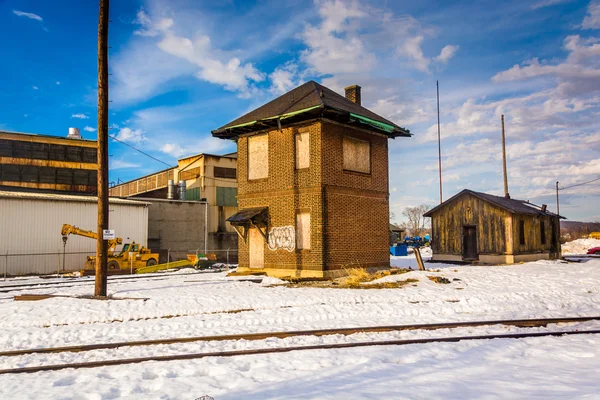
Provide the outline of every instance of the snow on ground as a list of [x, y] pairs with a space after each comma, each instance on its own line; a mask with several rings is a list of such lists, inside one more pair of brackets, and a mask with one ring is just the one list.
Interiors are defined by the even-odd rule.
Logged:
[[[93, 290], [93, 281], [74, 280], [72, 287], [40, 287], [0, 294], [0, 351], [28, 348], [237, 333], [478, 320], [598, 315], [600, 299], [600, 259], [586, 259], [579, 263], [542, 261], [510, 266], [462, 266], [425, 263], [429, 271], [389, 276], [382, 280], [419, 280], [398, 289], [364, 290], [324, 288], [288, 288], [271, 278], [260, 284], [249, 282], [246, 277], [227, 278], [225, 273], [182, 273], [147, 279], [114, 279], [109, 282], [109, 293], [120, 300], [105, 301], [85, 299], [57, 298], [32, 302], [14, 302], [11, 296], [26, 293], [48, 293], [68, 295], [90, 295]], [[192, 399], [209, 394], [216, 399], [317, 398], [419, 398], [593, 398], [600, 390], [595, 373], [600, 369], [600, 338], [597, 334], [556, 338], [504, 339], [481, 341], [314, 351], [130, 365], [81, 370], [69, 370], [22, 375], [0, 375], [0, 398], [81, 398], [85, 399], [140, 398]], [[133, 348], [0, 359], [0, 368], [126, 357], [352, 341], [379, 340], [507, 332], [506, 326], [444, 331], [420, 331], [313, 338], [270, 339], [254, 342], [219, 342]], [[414, 255], [391, 258], [394, 265], [416, 269]], [[537, 329], [600, 329], [600, 322], [587, 322], [574, 326], [541, 328]], [[444, 276], [451, 284], [435, 284], [427, 276]], [[4, 286], [30, 281], [11, 281]]]
[[594, 239], [588, 238], [590, 239], [578, 239], [561, 245], [562, 255], [579, 255], [587, 253], [588, 249], [595, 247], [600, 247], [600, 240]]

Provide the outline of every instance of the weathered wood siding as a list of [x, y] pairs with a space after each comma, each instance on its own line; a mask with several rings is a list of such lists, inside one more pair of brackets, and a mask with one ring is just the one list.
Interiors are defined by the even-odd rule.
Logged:
[[445, 254], [461, 255], [463, 247], [463, 226], [472, 225], [477, 227], [477, 248], [479, 254], [503, 254], [507, 253], [506, 221], [511, 214], [500, 208], [473, 196], [467, 194], [443, 207], [432, 215], [433, 241], [432, 246], [434, 253]]
[[[512, 227], [513, 233], [513, 242], [514, 254], [546, 253], [552, 251], [552, 224], [556, 223], [557, 219], [549, 216], [514, 215]], [[520, 221], [524, 221], [524, 229], [525, 245], [520, 244]], [[541, 235], [541, 228], [542, 222], [544, 222], [545, 240], [545, 244], [542, 244]], [[554, 238], [555, 243], [559, 242], [558, 238]], [[559, 233], [559, 230], [554, 231]]]

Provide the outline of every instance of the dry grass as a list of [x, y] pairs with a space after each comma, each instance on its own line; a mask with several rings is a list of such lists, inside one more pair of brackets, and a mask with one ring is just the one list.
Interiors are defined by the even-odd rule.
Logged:
[[418, 282], [418, 280], [413, 279], [409, 279], [401, 281], [370, 284], [368, 283], [390, 275], [397, 275], [412, 271], [411, 270], [394, 268], [385, 270], [370, 270], [366, 268], [354, 267], [349, 268], [344, 268], [345, 276], [336, 279], [318, 278], [280, 278], [288, 282], [285, 287], [296, 288], [308, 287], [329, 288], [358, 289], [379, 289], [398, 288], [408, 284]]
[[450, 280], [444, 277], [436, 276], [427, 276], [429, 280], [439, 284], [450, 284], [451, 282]]

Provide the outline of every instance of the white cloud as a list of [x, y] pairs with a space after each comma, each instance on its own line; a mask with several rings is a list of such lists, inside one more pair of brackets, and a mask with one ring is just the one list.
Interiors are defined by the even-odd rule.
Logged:
[[270, 92], [276, 95], [281, 95], [300, 85], [301, 81], [298, 77], [298, 65], [290, 62], [282, 66], [278, 67], [269, 75], [269, 79], [271, 82]]
[[173, 19], [169, 18], [160, 18], [155, 21], [151, 19], [149, 15], [141, 8], [138, 12], [134, 22], [142, 26], [134, 32], [135, 35], [153, 37], [157, 36], [167, 31], [174, 23]]
[[455, 45], [445, 45], [447, 46], [443, 47], [439, 55], [434, 58], [434, 61], [440, 62], [445, 64], [446, 63], [455, 55], [459, 48], [459, 46]]
[[89, 119], [89, 117], [82, 113], [75, 113], [77, 114], [72, 114], [71, 118], [80, 119]]
[[25, 12], [17, 10], [13, 10], [13, 13], [16, 15], [20, 17], [24, 17], [42, 22], [43, 20], [43, 18], [36, 14], [32, 13]]
[[537, 9], [555, 5], [564, 3], [572, 1], [573, 0], [543, 0], [538, 2], [531, 5], [531, 9], [535, 10]]
[[582, 29], [600, 29], [600, 3], [596, 2], [591, 2], [588, 7], [588, 12], [581, 24]]
[[250, 81], [260, 82], [265, 78], [264, 74], [256, 69], [251, 63], [242, 64], [240, 58], [234, 57], [227, 59], [227, 57], [218, 57], [216, 53], [212, 48], [210, 38], [206, 35], [198, 35], [193, 40], [168, 32], [158, 44], [159, 48], [165, 52], [188, 61], [200, 68], [195, 75], [200, 79], [213, 83], [223, 85], [226, 90], [233, 91], [238, 91], [245, 95], [249, 95], [249, 87]]
[[146, 140], [146, 138], [141, 129], [132, 130], [131, 128], [125, 127], [126, 128], [121, 128], [116, 136], [117, 140], [125, 142], [138, 143], [142, 142]]
[[176, 158], [179, 157], [185, 153], [185, 151], [180, 145], [172, 143], [167, 143], [162, 146], [160, 150], [164, 153]]
[[141, 167], [141, 164], [135, 163], [130, 162], [122, 159], [119, 159], [115, 160], [111, 160], [110, 165], [110, 169], [113, 170], [131, 168], [137, 168]]
[[33, 87], [32, 85], [32, 89], [35, 90], [39, 90], [39, 88], [38, 87], [34, 85]]
[[306, 25], [302, 38], [308, 48], [301, 53], [301, 60], [308, 65], [310, 70], [321, 75], [329, 74], [365, 72], [373, 68], [376, 63], [375, 55], [369, 52], [350, 24], [352, 20], [364, 18], [368, 15], [358, 7], [358, 1], [346, 2], [337, 0], [320, 3], [319, 12], [322, 19], [319, 26]]
[[421, 44], [424, 38], [423, 36], [417, 36], [411, 38], [407, 40], [402, 47], [398, 48], [397, 53], [402, 56], [404, 56], [412, 60], [414, 67], [419, 70], [423, 72], [429, 72], [429, 67], [430, 59], [424, 56], [423, 52], [421, 48]]
[[85, 126], [84, 129], [85, 131], [90, 132], [94, 132], [97, 130], [94, 128], [89, 126]]

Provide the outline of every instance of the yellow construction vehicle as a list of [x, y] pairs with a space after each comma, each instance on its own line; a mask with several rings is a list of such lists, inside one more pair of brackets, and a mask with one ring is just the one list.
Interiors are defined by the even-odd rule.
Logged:
[[[123, 243], [122, 237], [108, 240], [108, 270], [134, 270], [141, 267], [152, 266], [156, 265], [159, 257], [158, 253], [152, 253], [151, 250], [134, 242], [124, 244], [120, 252], [115, 254], [116, 246]], [[68, 224], [64, 224], [61, 230], [61, 234], [65, 243], [68, 239], [68, 235], [76, 235], [96, 239], [98, 237], [96, 232], [84, 230]], [[96, 256], [88, 256], [84, 268], [86, 270], [91, 270], [95, 269], [96, 260]]]

